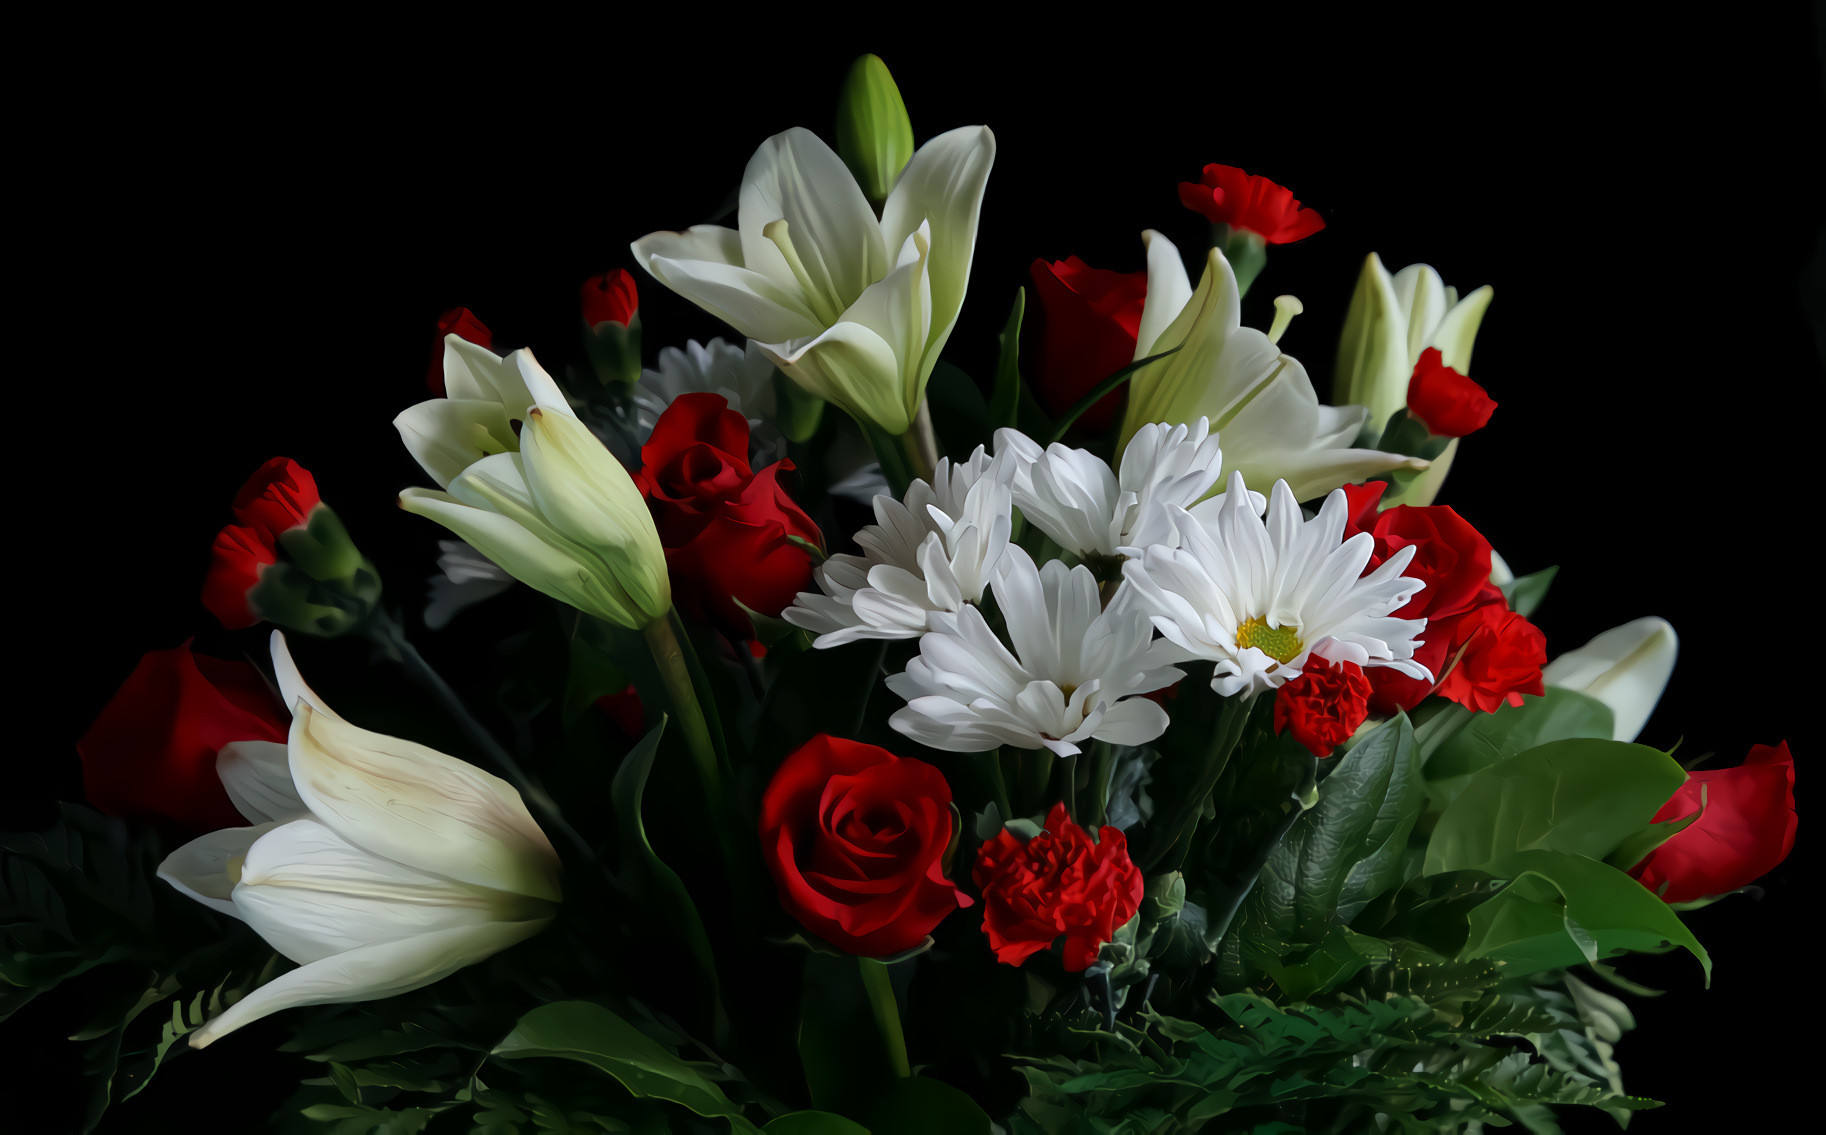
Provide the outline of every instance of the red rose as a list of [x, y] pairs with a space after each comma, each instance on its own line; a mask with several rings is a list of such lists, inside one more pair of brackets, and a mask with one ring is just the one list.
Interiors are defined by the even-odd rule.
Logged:
[[193, 654], [188, 641], [179, 647], [147, 653], [77, 744], [84, 771], [85, 792], [92, 805], [108, 815], [162, 817], [195, 834], [249, 823], [231, 803], [217, 772], [216, 754], [232, 741], [286, 741], [289, 718], [253, 665]]
[[1410, 381], [1407, 394], [1409, 412], [1421, 421], [1433, 436], [1460, 438], [1474, 432], [1486, 425], [1497, 405], [1478, 384], [1459, 372], [1443, 364], [1441, 352], [1435, 348], [1429, 348], [1422, 353]]
[[1326, 757], [1361, 726], [1368, 716], [1371, 687], [1361, 668], [1347, 661], [1334, 664], [1316, 655], [1312, 655], [1300, 676], [1282, 685], [1276, 693], [1274, 709], [1274, 729], [1278, 735], [1291, 728], [1296, 739], [1318, 758]]
[[1318, 213], [1302, 206], [1287, 189], [1265, 177], [1248, 175], [1240, 168], [1217, 164], [1205, 165], [1200, 183], [1179, 183], [1181, 203], [1212, 221], [1255, 232], [1270, 244], [1288, 243], [1302, 239], [1325, 228], [1325, 223]]
[[202, 594], [202, 604], [229, 630], [254, 626], [261, 618], [248, 602], [248, 593], [259, 581], [261, 570], [277, 560], [278, 538], [282, 533], [305, 523], [311, 513], [321, 502], [313, 476], [289, 458], [273, 458], [260, 467], [239, 490], [233, 506], [237, 523], [222, 528], [215, 540]]
[[899, 757], [878, 747], [820, 733], [784, 760], [763, 794], [759, 827], [763, 855], [774, 878], [782, 906], [812, 933], [849, 954], [882, 958], [918, 946], [948, 913], [973, 902], [946, 877], [944, 859], [953, 837], [954, 819], [950, 790], [941, 772], [927, 762]]
[[435, 395], [442, 397], [446, 394], [444, 366], [445, 336], [453, 334], [466, 341], [484, 348], [491, 348], [493, 344], [492, 332], [468, 308], [456, 307], [445, 312], [439, 317], [426, 384]]
[[1144, 879], [1127, 854], [1125, 834], [1113, 827], [1103, 826], [1096, 841], [1069, 817], [1062, 802], [1054, 804], [1042, 832], [1026, 842], [1004, 829], [982, 846], [972, 876], [984, 898], [984, 928], [999, 962], [1017, 966], [1061, 936], [1065, 938], [1063, 963], [1067, 971], [1080, 972], [1095, 962], [1101, 946], [1137, 913], [1143, 895]]
[[1438, 694], [1478, 712], [1491, 713], [1505, 703], [1520, 707], [1523, 694], [1543, 695], [1542, 667], [1547, 663], [1545, 637], [1532, 623], [1509, 608], [1498, 589], [1491, 587], [1494, 599], [1448, 621], [1451, 653], [1459, 658], [1439, 681]]
[[717, 394], [695, 393], [678, 396], [661, 416], [641, 454], [643, 465], [635, 480], [649, 504], [666, 554], [675, 602], [685, 611], [748, 637], [750, 623], [738, 605], [774, 617], [800, 592], [810, 587], [812, 556], [788, 537], [797, 536], [821, 547], [823, 541], [816, 525], [777, 483], [780, 472], [793, 469], [791, 461], [780, 461], [755, 474], [748, 466], [748, 421]]
[[[1030, 269], [1038, 306], [1030, 368], [1035, 395], [1049, 412], [1058, 417], [1108, 377], [1132, 363], [1147, 286], [1147, 272], [1122, 273], [1090, 267], [1074, 255], [1054, 264], [1036, 258]], [[1078, 426], [1093, 433], [1107, 428], [1122, 409], [1126, 391], [1120, 387], [1091, 406], [1078, 418]]]
[[1724, 894], [1749, 884], [1777, 866], [1792, 850], [1797, 824], [1793, 792], [1794, 764], [1785, 741], [1775, 747], [1756, 745], [1738, 768], [1694, 771], [1653, 818], [1658, 822], [1681, 818], [1699, 810], [1704, 789], [1704, 810], [1692, 823], [1649, 854], [1631, 873], [1670, 904]]
[[592, 330], [604, 323], [615, 323], [625, 327], [632, 323], [638, 311], [639, 299], [634, 277], [627, 270], [619, 268], [590, 278], [583, 283], [580, 290], [581, 308], [585, 324]]

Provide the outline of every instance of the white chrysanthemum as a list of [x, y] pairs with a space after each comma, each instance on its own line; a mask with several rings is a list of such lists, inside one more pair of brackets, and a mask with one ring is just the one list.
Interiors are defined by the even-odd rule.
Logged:
[[1094, 454], [1055, 443], [1043, 450], [1033, 441], [1012, 428], [996, 431], [997, 457], [1006, 455], [1016, 463], [1012, 484], [1015, 503], [1029, 522], [1077, 556], [1110, 558], [1153, 543], [1177, 543], [1165, 505], [1190, 507], [1208, 492], [1220, 476], [1222, 457], [1218, 435], [1209, 432], [1207, 419], [1201, 417], [1192, 425], [1150, 424], [1139, 429], [1125, 451], [1118, 474]]
[[1274, 688], [1299, 675], [1311, 654], [1364, 667], [1389, 666], [1416, 679], [1429, 680], [1432, 674], [1412, 659], [1427, 621], [1389, 617], [1425, 585], [1401, 574], [1415, 552], [1405, 547], [1365, 576], [1374, 541], [1366, 532], [1342, 540], [1348, 506], [1342, 489], [1331, 492], [1315, 518], [1306, 520], [1285, 481], [1276, 481], [1265, 517], [1257, 515], [1239, 473], [1232, 473], [1222, 507], [1199, 516], [1168, 506], [1183, 541], [1181, 548], [1153, 545], [1123, 565], [1127, 591], [1165, 637], [1192, 657], [1216, 661], [1212, 687], [1225, 696]]
[[1082, 565], [1070, 568], [1055, 559], [1039, 570], [1021, 548], [1012, 546], [993, 585], [1013, 652], [998, 639], [975, 607], [935, 619], [935, 629], [920, 638], [920, 654], [886, 684], [909, 703], [889, 718], [899, 732], [933, 748], [967, 752], [992, 750], [1003, 745], [1072, 755], [1088, 737], [1137, 746], [1159, 737], [1168, 725], [1167, 713], [1155, 702], [1135, 695], [1163, 688], [1184, 676], [1171, 665], [1166, 643], [1154, 641], [1148, 615], [1119, 598], [1105, 611], [1094, 574]]
[[932, 612], [956, 612], [980, 600], [1009, 542], [1012, 510], [1008, 462], [991, 460], [980, 445], [969, 460], [957, 464], [941, 458], [931, 483], [915, 479], [901, 502], [884, 495], [873, 498], [877, 523], [865, 527], [855, 535], [864, 555], [834, 554], [813, 572], [822, 593], [802, 592], [782, 614], [788, 622], [819, 635], [814, 645], [824, 649], [855, 640], [913, 638], [928, 630]]
[[703, 343], [690, 339], [683, 348], [671, 347], [660, 350], [656, 367], [645, 369], [631, 392], [639, 438], [648, 438], [659, 418], [675, 399], [686, 393], [710, 393], [722, 396], [731, 408], [748, 419], [750, 427], [750, 461], [757, 469], [785, 456], [787, 440], [776, 425], [777, 395], [774, 384], [775, 365], [753, 342], [748, 343], [746, 350], [719, 337]]

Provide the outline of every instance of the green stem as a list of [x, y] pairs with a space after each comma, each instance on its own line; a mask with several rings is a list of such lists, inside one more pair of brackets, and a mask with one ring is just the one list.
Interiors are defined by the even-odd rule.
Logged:
[[939, 455], [928, 402], [922, 401], [909, 429], [897, 439], [905, 458], [907, 470], [911, 479], [922, 479], [930, 483], [934, 475]]
[[1061, 441], [1072, 424], [1086, 411], [1107, 395], [1125, 383], [1140, 369], [1181, 349], [1182, 344], [1134, 362], [1112, 374], [1072, 405], [1058, 422], [1047, 444]]
[[1113, 759], [1113, 747], [1108, 741], [1093, 741], [1090, 790], [1095, 809], [1091, 817], [1095, 827], [1099, 828], [1107, 822], [1108, 793]]
[[1050, 786], [1056, 755], [1050, 750], [1042, 748], [1028, 753], [1026, 765], [1027, 782], [1023, 790], [1028, 799], [1035, 802], [1038, 811], [1044, 813], [1050, 810]]
[[1170, 822], [1162, 828], [1166, 838], [1148, 855], [1150, 862], [1144, 870], [1148, 875], [1178, 869], [1187, 856], [1202, 806], [1214, 790], [1226, 767], [1230, 756], [1240, 740], [1248, 719], [1251, 697], [1243, 696], [1224, 699], [1220, 714], [1199, 780], [1192, 791], [1186, 794]]
[[1074, 754], [1063, 758], [1063, 799], [1068, 815], [1075, 821], [1082, 823], [1077, 803], [1076, 779], [1078, 768], [1078, 756]]
[[692, 678], [684, 643], [676, 629], [676, 612], [646, 626], [644, 633], [705, 796], [710, 826], [715, 830], [732, 883], [741, 878], [744, 859], [734, 833], [748, 830], [732, 812], [726, 789], [728, 781]]
[[877, 959], [858, 956], [859, 970], [868, 999], [891, 1064], [897, 1077], [908, 1078], [911, 1073], [899, 1011], [887, 966]]
[[1005, 772], [1003, 766], [1003, 751], [998, 749], [989, 754], [997, 803], [1001, 813], [1001, 819], [1005, 822], [1013, 817]]

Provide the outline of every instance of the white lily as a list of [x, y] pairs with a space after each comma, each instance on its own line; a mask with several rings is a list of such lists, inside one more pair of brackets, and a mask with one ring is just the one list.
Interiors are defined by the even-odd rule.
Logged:
[[[1240, 472], [1251, 485], [1285, 480], [1299, 500], [1312, 499], [1344, 484], [1398, 468], [1425, 469], [1425, 460], [1353, 446], [1367, 412], [1362, 406], [1322, 406], [1302, 364], [1279, 350], [1269, 335], [1240, 325], [1240, 293], [1233, 271], [1220, 250], [1210, 249], [1197, 291], [1190, 290], [1176, 249], [1156, 232], [1144, 233], [1148, 251], [1149, 293], [1137, 340], [1137, 358], [1179, 346], [1178, 352], [1142, 368], [1131, 379], [1119, 447], [1124, 449], [1143, 424], [1186, 424], [1206, 417], [1212, 432], [1223, 434], [1225, 471]], [[1169, 318], [1165, 314], [1177, 297], [1191, 294]]]
[[548, 923], [560, 898], [557, 855], [511, 785], [464, 762], [417, 744], [360, 729], [335, 714], [301, 681], [280, 634], [273, 634], [273, 655], [283, 695], [295, 711], [287, 749], [292, 784], [308, 815], [212, 833], [177, 849], [160, 865], [159, 876], [200, 902], [242, 920], [299, 967], [256, 989], [190, 1037], [197, 1049], [252, 1021], [292, 1006], [377, 999], [421, 987], [529, 937]]
[[1609, 706], [1614, 716], [1614, 740], [1633, 741], [1642, 731], [1659, 700], [1672, 673], [1678, 651], [1678, 638], [1672, 626], [1662, 618], [1650, 616], [1635, 620], [1598, 635], [1581, 648], [1559, 656], [1542, 670], [1543, 684], [1586, 694]]
[[503, 358], [451, 336], [446, 338], [446, 384], [451, 396], [419, 404], [402, 413], [395, 421], [411, 453], [447, 492], [410, 488], [400, 494], [400, 506], [443, 524], [516, 579], [586, 612], [635, 630], [666, 615], [672, 601], [663, 550], [648, 507], [625, 469], [577, 417], [551, 377], [525, 349]]
[[658, 280], [751, 338], [794, 382], [859, 419], [897, 436], [908, 431], [924, 397], [926, 382], [953, 327], [966, 292], [981, 202], [996, 147], [987, 127], [963, 127], [934, 137], [911, 156], [877, 218], [855, 177], [831, 148], [810, 131], [797, 127], [766, 140], [746, 167], [739, 197], [737, 229], [702, 224], [681, 232], [655, 232], [632, 243], [633, 254]]

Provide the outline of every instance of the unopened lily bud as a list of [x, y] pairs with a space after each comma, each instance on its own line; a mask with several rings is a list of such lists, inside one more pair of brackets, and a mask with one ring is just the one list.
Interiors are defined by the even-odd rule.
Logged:
[[1425, 349], [1438, 348], [1442, 365], [1467, 375], [1476, 334], [1494, 293], [1487, 285], [1460, 299], [1455, 288], [1445, 285], [1435, 270], [1426, 265], [1410, 265], [1391, 276], [1374, 252], [1364, 262], [1346, 317], [1335, 369], [1333, 403], [1339, 405], [1354, 403], [1369, 407], [1368, 423], [1378, 431], [1408, 403], [1409, 383]]
[[1678, 652], [1678, 638], [1668, 621], [1650, 615], [1602, 633], [1580, 648], [1557, 657], [1542, 670], [1543, 684], [1584, 693], [1611, 708], [1614, 719], [1614, 740], [1632, 742], [1646, 725], [1669, 680]]
[[859, 58], [850, 70], [840, 95], [837, 116], [838, 152], [855, 177], [870, 202], [879, 207], [886, 199], [915, 150], [911, 123], [903, 99], [885, 63], [872, 53]]

